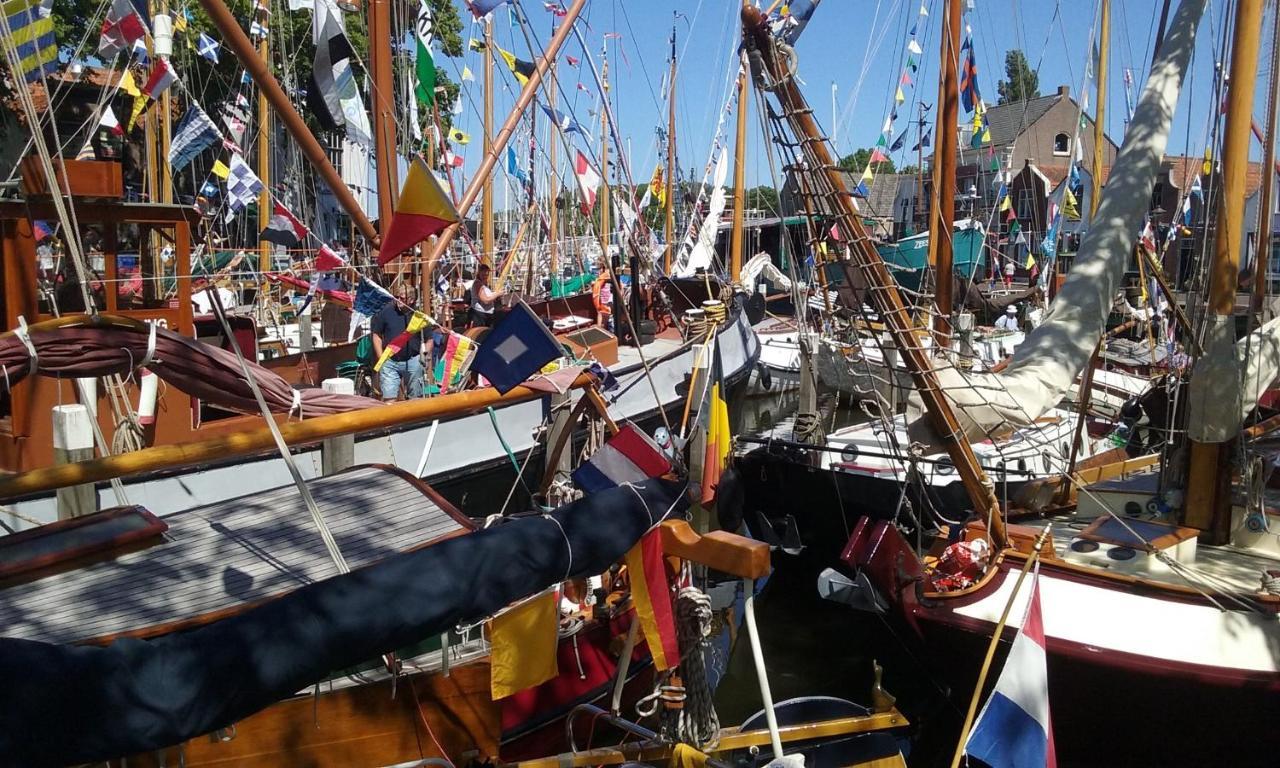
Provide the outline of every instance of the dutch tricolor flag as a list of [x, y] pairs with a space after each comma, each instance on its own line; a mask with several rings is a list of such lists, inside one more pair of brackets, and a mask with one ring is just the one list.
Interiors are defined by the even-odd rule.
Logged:
[[627, 423], [600, 448], [590, 459], [579, 466], [572, 474], [573, 482], [586, 493], [594, 493], [624, 484], [661, 476], [671, 471], [671, 465], [659, 447], [642, 431], [632, 423]]
[[965, 753], [995, 768], [1055, 768], [1056, 762], [1050, 715], [1046, 665], [1046, 649], [1037, 569], [1027, 614], [992, 693], [979, 715], [966, 743]]

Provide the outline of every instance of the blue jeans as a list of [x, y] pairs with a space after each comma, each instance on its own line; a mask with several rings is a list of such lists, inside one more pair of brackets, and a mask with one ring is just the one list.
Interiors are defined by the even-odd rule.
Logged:
[[404, 361], [388, 360], [382, 367], [379, 372], [381, 391], [384, 400], [393, 400], [398, 397], [402, 379], [407, 378], [407, 398], [414, 398], [421, 397], [423, 393], [424, 372], [420, 356], [415, 355], [409, 359]]

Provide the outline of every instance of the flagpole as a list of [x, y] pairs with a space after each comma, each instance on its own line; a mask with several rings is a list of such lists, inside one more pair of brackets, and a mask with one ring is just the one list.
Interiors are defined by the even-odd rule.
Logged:
[[1280, 96], [1280, 11], [1273, 16], [1273, 35], [1272, 39], [1268, 97], [1263, 144], [1262, 184], [1260, 189], [1257, 226], [1256, 251], [1251, 311], [1256, 326], [1262, 323], [1263, 300], [1267, 293], [1273, 218], [1272, 211], [1274, 204], [1272, 195], [1275, 178], [1276, 113], [1277, 101]]
[[673, 19], [668, 87], [669, 107], [667, 135], [667, 176], [666, 180], [664, 274], [671, 275], [673, 257], [673, 240], [675, 230], [674, 215], [674, 178], [676, 174], [675, 102], [676, 66], [676, 25]]
[[929, 244], [929, 264], [934, 267], [936, 316], [932, 319], [937, 348], [949, 347], [951, 331], [952, 295], [952, 223], [954, 219], [958, 106], [958, 95], [956, 83], [960, 37], [961, 0], [947, 0], [943, 16], [938, 107], [936, 115], [936, 138], [932, 179], [933, 184]]
[[[169, 88], [165, 88], [160, 97], [161, 113], [160, 138], [160, 163], [161, 171], [160, 202], [168, 204], [173, 202], [173, 191], [171, 169], [167, 161], [171, 138], [171, 101]], [[160, 6], [160, 13], [168, 15], [169, 11], [169, 5], [168, 0], [163, 0]]]
[[608, 112], [604, 106], [608, 101], [608, 73], [607, 40], [602, 55], [602, 86], [601, 99], [602, 103], [601, 114], [601, 151], [600, 155], [602, 186], [602, 192], [599, 196], [601, 221], [600, 238], [602, 257], [602, 269], [612, 267], [609, 251], [610, 235], [610, 191], [611, 187], [608, 173], [609, 163]]
[[[553, 286], [559, 270], [558, 225], [558, 207], [559, 187], [557, 173], [557, 132], [559, 128], [553, 117], [548, 122], [550, 179], [549, 188], [549, 265], [550, 277]], [[556, 62], [552, 61], [548, 71], [549, 82], [548, 95], [549, 107], [555, 115], [557, 96]], [[552, 33], [555, 34], [557, 17], [552, 15]]]
[[[744, 224], [745, 220], [745, 155], [747, 143], [748, 75], [745, 51], [740, 61], [741, 69], [738, 80], [738, 99], [736, 121], [736, 132], [733, 198], [734, 208], [732, 222], [730, 260], [730, 279], [735, 282], [739, 281], [745, 246]], [[754, 291], [754, 286], [745, 286], [749, 292]], [[750, 0], [743, 0], [745, 5]]]
[[293, 106], [290, 100], [273, 76], [235, 17], [221, 0], [199, 0], [200, 4], [218, 29], [224, 41], [254, 80], [270, 105], [299, 146], [309, 163], [320, 175], [361, 235], [373, 246], [378, 243], [378, 233], [306, 124]]
[[369, 38], [369, 64], [373, 81], [372, 102], [376, 178], [379, 209], [378, 223], [380, 231], [385, 232], [394, 211], [395, 202], [398, 195], [397, 133], [394, 115], [394, 97], [392, 40], [393, 36], [389, 11], [390, 0], [369, 0], [367, 18]]
[[[486, 156], [493, 153], [492, 127], [493, 121], [493, 96], [494, 74], [493, 45], [493, 28], [492, 19], [486, 19], [484, 29], [484, 39], [485, 43], [483, 77], [484, 94], [483, 113], [483, 149]], [[484, 177], [481, 217], [482, 260], [493, 264], [495, 244], [494, 234], [492, 173], [485, 173]]]
[[[499, 154], [504, 150], [522, 115], [532, 101], [549, 68], [549, 62], [555, 59], [567, 38], [573, 31], [575, 22], [587, 0], [575, 0], [568, 9], [558, 30], [548, 44], [543, 55], [536, 60], [535, 67], [522, 88], [514, 106], [498, 132], [463, 194], [456, 207], [461, 221], [451, 225], [440, 233], [427, 259], [426, 268], [431, 270], [456, 238], [461, 224], [479, 196], [484, 182], [493, 172]], [[218, 0], [202, 0], [202, 2], [215, 2]]]
[[1032, 548], [1019, 574], [999, 620], [993, 632], [970, 702], [951, 764], [951, 768], [958, 768], [964, 753], [965, 747], [976, 713], [977, 708], [995, 653], [1000, 641], [1010, 613], [1016, 600], [1025, 577], [1039, 558], [1043, 546], [1050, 532], [1051, 526], [1047, 524], [1035, 541]]

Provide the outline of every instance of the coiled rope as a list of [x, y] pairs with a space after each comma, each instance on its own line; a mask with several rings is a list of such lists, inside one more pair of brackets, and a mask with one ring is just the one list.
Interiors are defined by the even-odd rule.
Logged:
[[669, 740], [693, 745], [703, 750], [712, 749], [719, 743], [720, 724], [714, 705], [706, 668], [705, 653], [709, 645], [713, 615], [710, 598], [697, 587], [683, 587], [678, 594], [675, 607], [677, 639], [681, 650], [680, 675], [676, 675], [674, 670], [668, 670], [658, 681], [653, 692], [636, 704], [637, 713], [644, 717], [654, 714], [662, 702], [661, 733]]

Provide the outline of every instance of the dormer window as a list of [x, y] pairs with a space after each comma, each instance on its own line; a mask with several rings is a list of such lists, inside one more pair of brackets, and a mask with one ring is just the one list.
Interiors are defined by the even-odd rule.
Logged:
[[1071, 140], [1066, 133], [1057, 133], [1054, 138], [1054, 143], [1053, 152], [1055, 156], [1067, 156], [1070, 152], [1069, 145]]

